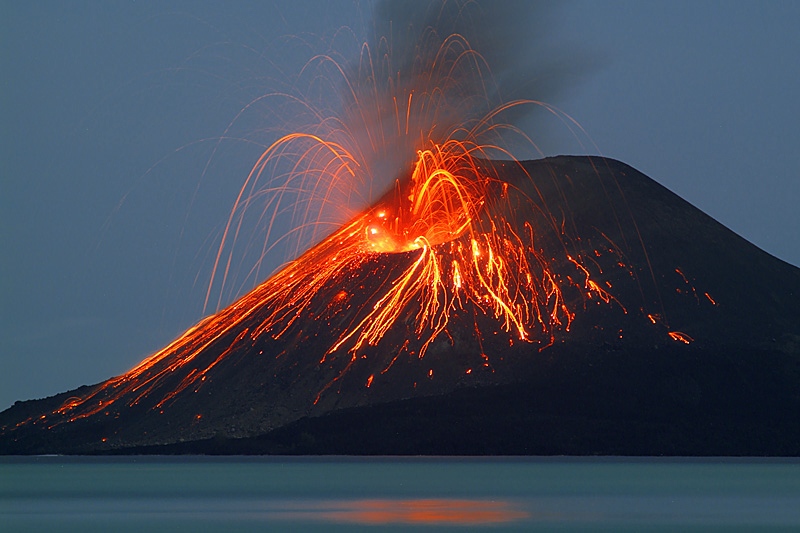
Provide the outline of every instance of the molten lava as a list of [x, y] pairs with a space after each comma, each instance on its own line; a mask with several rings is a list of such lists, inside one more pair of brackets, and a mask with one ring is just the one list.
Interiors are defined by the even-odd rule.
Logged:
[[[332, 354], [346, 351], [351, 360], [335, 381], [365, 358], [364, 348], [378, 346], [388, 331], [410, 315], [412, 336], [393, 357], [392, 364], [402, 352], [422, 359], [430, 345], [447, 331], [452, 314], [493, 317], [499, 329], [513, 338], [546, 346], [552, 342], [555, 327], [567, 330], [574, 314], [564, 301], [560, 280], [534, 246], [535, 229], [526, 221], [522, 235], [515, 231], [516, 224], [505, 217], [516, 209], [535, 209], [534, 203], [494, 174], [491, 166], [473, 156], [481, 148], [461, 142], [452, 141], [420, 151], [411, 176], [387, 194], [377, 205], [364, 212], [236, 302], [187, 331], [184, 335], [122, 376], [110, 380], [84, 398], [72, 398], [57, 411], [71, 421], [103, 411], [123, 396], [131, 407], [159, 390], [165, 381], [184, 368], [185, 378], [156, 400], [154, 408], [161, 409], [184, 390], [200, 388], [209, 372], [235, 349], [254, 344], [263, 336], [278, 340], [302, 326], [295, 323], [315, 313], [319, 320], [336, 316], [338, 310], [358, 306], [354, 320], [341, 329], [319, 364]], [[314, 310], [320, 296], [381, 253], [407, 255], [407, 266], [382, 281], [379, 292], [366, 299], [361, 295], [339, 290], [328, 302], [324, 314]], [[613, 298], [590, 278], [589, 271], [570, 256], [586, 294], [608, 302]], [[233, 334], [227, 346], [210, 364], [194, 367], [193, 360], [214, 343]], [[316, 393], [316, 402], [333, 382]]]
[[[376, 373], [386, 373], [401, 356], [423, 359], [436, 339], [453, 342], [449, 328], [456, 315], [461, 323], [474, 324], [473, 334], [479, 345], [487, 334], [500, 334], [511, 345], [520, 341], [548, 347], [558, 331], [568, 332], [578, 307], [590, 300], [623, 308], [593, 274], [592, 261], [566, 246], [565, 216], [554, 217], [531, 190], [501, 179], [491, 156], [512, 157], [502, 142], [504, 133], [518, 131], [501, 123], [497, 117], [511, 108], [533, 102], [493, 103], [487, 93], [488, 67], [461, 34], [439, 35], [428, 29], [419, 38], [416, 61], [410, 67], [392, 67], [390, 50], [366, 50], [354, 80], [327, 55], [314, 58], [345, 77], [340, 116], [327, 116], [313, 108], [314, 122], [278, 139], [265, 150], [246, 179], [233, 206], [215, 257], [206, 303], [212, 300], [212, 286], [231, 282], [234, 247], [243, 235], [247, 215], [253, 213], [268, 235], [276, 228], [278, 218], [289, 211], [298, 234], [311, 230], [317, 243], [248, 293], [201, 322], [126, 373], [69, 400], [42, 423], [51, 426], [105, 412], [120, 400], [130, 407], [144, 402], [160, 411], [185, 390], [200, 391], [210, 372], [233, 353], [251, 353], [264, 338], [278, 341], [300, 337], [305, 323], [310, 320], [329, 327], [333, 340], [317, 362], [319, 368], [331, 357], [349, 359], [326, 385], [310, 394], [315, 405], [336, 381], [359, 365], [372, 365], [373, 348], [382, 347], [390, 362], [367, 370], [364, 388], [373, 390]], [[366, 183], [383, 183], [388, 191], [320, 241], [316, 232], [325, 212], [352, 212], [351, 196]], [[545, 250], [538, 241], [544, 233], [551, 236], [556, 249]], [[402, 345], [385, 341], [390, 330], [403, 334]], [[388, 268], [375, 259], [390, 253], [398, 258]], [[308, 193], [308, 199], [286, 207], [299, 191]], [[216, 355], [209, 363], [200, 357], [214, 346]], [[674, 340], [689, 343], [689, 335], [673, 332]], [[264, 237], [262, 258], [273, 245]], [[285, 348], [299, 353], [300, 340]], [[564, 297], [568, 287], [579, 299]], [[474, 377], [472, 365], [462, 373]], [[435, 379], [431, 368], [425, 378]]]

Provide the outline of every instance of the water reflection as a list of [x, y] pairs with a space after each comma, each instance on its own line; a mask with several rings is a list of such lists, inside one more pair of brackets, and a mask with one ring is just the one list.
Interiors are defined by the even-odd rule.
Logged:
[[247, 532], [251, 531], [348, 532], [355, 530], [386, 531], [470, 527], [475, 530], [522, 531], [626, 531], [741, 530], [800, 531], [800, 464], [795, 460], [702, 461], [696, 460], [511, 460], [393, 459], [299, 460], [139, 459], [0, 459], [0, 531], [113, 531], [117, 533], [151, 531]]
[[528, 518], [529, 514], [509, 501], [495, 500], [460, 499], [363, 499], [357, 500], [318, 502], [314, 509], [292, 513], [294, 518], [360, 524], [477, 524], [508, 523]]

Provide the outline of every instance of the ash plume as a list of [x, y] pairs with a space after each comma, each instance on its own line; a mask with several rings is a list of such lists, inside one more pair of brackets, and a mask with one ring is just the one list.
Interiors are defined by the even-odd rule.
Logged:
[[[467, 1], [387, 0], [378, 3], [375, 8], [370, 46], [373, 50], [382, 48], [381, 42], [387, 40], [397, 76], [406, 86], [418, 86], [425, 71], [418, 68], [424, 60], [431, 42], [440, 41], [452, 35], [460, 35], [478, 55], [473, 66], [481, 71], [487, 101], [495, 106], [515, 100], [531, 100], [552, 105], [569, 89], [589, 73], [595, 60], [585, 51], [560, 43], [553, 29], [558, 18], [561, 4], [549, 1], [512, 0], [491, 2]], [[502, 118], [504, 123], [517, 125], [527, 115], [536, 111], [536, 106], [516, 106], [504, 112]], [[481, 116], [492, 109], [477, 104], [464, 115], [451, 117], [457, 123]]]
[[505, 99], [532, 98], [543, 101], [551, 101], [567, 85], [569, 77], [574, 76], [584, 66], [580, 56], [570, 56], [571, 66], [565, 64], [565, 60], [554, 47], [554, 38], [551, 29], [558, 14], [558, 4], [554, 2], [511, 0], [493, 2], [413, 0], [409, 1], [385, 0], [376, 5], [374, 17], [374, 39], [391, 38], [396, 62], [402, 72], [408, 72], [417, 59], [418, 47], [422, 35], [431, 32], [443, 37], [453, 34], [462, 35], [478, 51], [490, 67], [496, 91]]

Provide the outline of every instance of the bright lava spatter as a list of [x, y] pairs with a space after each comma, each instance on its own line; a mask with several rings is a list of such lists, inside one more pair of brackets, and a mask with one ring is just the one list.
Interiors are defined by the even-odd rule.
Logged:
[[[286, 178], [287, 184], [272, 188], [280, 196], [291, 187], [310, 190], [328, 207], [337, 197], [369, 179], [374, 163], [397, 146], [400, 153], [411, 156], [408, 175], [397, 177], [384, 196], [245, 295], [200, 323], [123, 375], [108, 380], [85, 396], [69, 398], [55, 413], [57, 420], [40, 420], [50, 426], [91, 416], [122, 399], [130, 407], [149, 397], [156, 410], [164, 407], [184, 390], [200, 388], [210, 371], [231, 353], [264, 338], [281, 339], [311, 315], [312, 304], [333, 287], [342, 287], [326, 304], [329, 315], [340, 309], [356, 307], [352, 320], [340, 329], [319, 363], [334, 354], [348, 354], [349, 362], [330, 383], [315, 393], [315, 404], [329, 387], [364, 359], [366, 348], [378, 346], [390, 330], [411, 315], [410, 335], [393, 356], [424, 357], [432, 342], [447, 333], [452, 315], [492, 317], [497, 329], [520, 341], [536, 343], [542, 348], [552, 343], [556, 328], [567, 332], [575, 315], [562, 295], [563, 282], [578, 288], [585, 297], [617, 305], [616, 299], [591, 278], [580, 257], [565, 256], [575, 267], [574, 277], [556, 275], [534, 241], [538, 231], [531, 222], [515, 223], [507, 215], [520, 211], [542, 209], [521, 191], [501, 180], [487, 159], [496, 154], [512, 156], [500, 143], [504, 132], [516, 131], [494, 120], [505, 110], [524, 102], [495, 106], [473, 104], [485, 96], [485, 66], [463, 37], [451, 34], [416, 62], [406, 84], [389, 64], [384, 82], [375, 69], [369, 51], [364, 55], [371, 69], [346, 83], [344, 117], [326, 117], [312, 127], [284, 136], [266, 149], [246, 180], [232, 210], [213, 269], [224, 282], [230, 271], [232, 254], [224, 254], [225, 247], [240, 236], [243, 212], [251, 209], [260, 195], [259, 178], [270, 173]], [[403, 254], [402, 268], [375, 274], [386, 276], [373, 294], [359, 294], [347, 284], [348, 276], [383, 254]], [[228, 346], [209, 365], [193, 367], [191, 362], [213, 344], [234, 335]], [[183, 380], [166, 394], [160, 390], [166, 379], [185, 367]], [[304, 225], [315, 208], [308, 203], [295, 208], [304, 211]], [[291, 170], [283, 174], [275, 169], [289, 160]], [[689, 336], [669, 333], [676, 341], [691, 342]], [[279, 200], [270, 206], [274, 213], [283, 208]], [[369, 388], [374, 380], [372, 374], [364, 385]], [[475, 320], [475, 336], [482, 336]], [[322, 62], [334, 63], [327, 55]]]
[[[510, 222], [495, 214], [503, 211], [490, 204], [508, 201], [516, 192], [483, 168], [474, 154], [481, 148], [454, 141], [420, 151], [411, 177], [406, 186], [392, 193], [236, 302], [187, 331], [184, 335], [122, 376], [110, 380], [88, 397], [71, 399], [58, 412], [76, 419], [93, 415], [125, 395], [131, 406], [149, 395], [160, 382], [191, 361], [206, 348], [256, 315], [260, 322], [256, 328], [243, 328], [230, 346], [253, 343], [264, 334], [278, 340], [302, 317], [320, 290], [341, 279], [377, 254], [405, 253], [414, 256], [409, 266], [388, 282], [384, 294], [358, 312], [358, 321], [344, 331], [323, 358], [337, 351], [346, 351], [354, 364], [365, 346], [376, 346], [409, 305], [415, 309], [414, 333], [417, 337], [405, 345], [405, 351], [421, 359], [432, 342], [446, 331], [453, 310], [491, 315], [502, 329], [523, 341], [551, 342], [554, 327], [568, 328], [573, 315], [564, 302], [557, 279], [533, 247], [534, 228], [526, 223], [524, 235], [515, 233]], [[155, 405], [159, 409], [184, 390], [201, 385], [207, 373], [229, 353], [225, 350], [208, 367], [190, 372], [181, 383]], [[589, 278], [586, 269], [586, 290], [608, 302], [611, 296]], [[361, 301], [355, 294], [340, 291], [330, 304], [344, 307], [350, 299]]]

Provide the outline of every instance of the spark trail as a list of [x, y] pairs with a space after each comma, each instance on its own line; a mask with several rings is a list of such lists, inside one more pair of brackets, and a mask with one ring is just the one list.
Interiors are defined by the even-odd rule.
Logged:
[[[567, 287], [585, 299], [623, 307], [595, 278], [580, 254], [568, 253], [563, 218], [560, 223], [540, 199], [503, 180], [490, 160], [499, 157], [516, 166], [508, 138], [528, 140], [524, 134], [502, 120], [503, 115], [525, 106], [548, 106], [533, 101], [497, 102], [489, 67], [463, 34], [439, 32], [435, 26], [424, 26], [413, 46], [415, 62], [393, 66], [390, 38], [362, 44], [357, 70], [346, 67], [329, 54], [316, 55], [305, 67], [338, 88], [336, 114], [313, 103], [312, 99], [290, 98], [315, 119], [280, 138], [265, 149], [244, 182], [227, 221], [215, 258], [205, 304], [213, 305], [215, 288], [234, 282], [236, 253], [252, 218], [263, 231], [260, 259], [270, 254], [280, 217], [288, 213], [298, 242], [313, 242], [313, 246], [239, 299], [205, 319], [128, 372], [65, 402], [55, 413], [33, 422], [52, 426], [144, 402], [153, 409], [162, 410], [184, 391], [199, 391], [213, 369], [234, 353], [246, 353], [266, 338], [277, 342], [296, 337], [309, 319], [329, 324], [333, 339], [318, 362], [321, 367], [330, 357], [347, 359], [330, 382], [311, 394], [314, 405], [342, 377], [359, 365], [372, 365], [376, 347], [393, 358], [371, 372], [364, 386], [371, 388], [375, 373], [387, 371], [399, 357], [424, 358], [435, 340], [448, 337], [454, 315], [475, 325], [474, 335], [479, 343], [485, 334], [501, 332], [510, 341], [534, 343], [541, 349], [551, 344], [557, 331], [568, 332], [576, 312], [564, 294]], [[389, 191], [355, 211], [352, 199], [366, 188]], [[541, 234], [556, 235], [557, 249], [546, 252], [537, 244]], [[350, 219], [325, 237], [333, 214], [350, 213]], [[391, 269], [374, 266], [386, 254], [399, 257]], [[401, 331], [405, 341], [399, 345], [386, 340], [390, 331]], [[366, 270], [371, 286], [352, 284]], [[203, 355], [214, 346], [219, 354], [209, 362]], [[689, 336], [670, 333], [676, 341], [690, 342]], [[480, 330], [487, 317], [494, 331]], [[543, 224], [534, 226], [532, 214]]]
[[[72, 420], [96, 414], [123, 397], [130, 407], [157, 391], [162, 395], [154, 406], [160, 409], [184, 390], [201, 387], [209, 371], [232, 350], [265, 336], [278, 340], [301, 326], [295, 322], [306, 317], [320, 295], [343, 283], [347, 276], [381, 254], [402, 254], [411, 258], [408, 266], [387, 280], [377, 298], [364, 299], [361, 295], [341, 290], [328, 304], [332, 308], [359, 306], [352, 326], [343, 329], [320, 362], [335, 352], [347, 352], [354, 364], [367, 346], [378, 346], [386, 333], [411, 311], [413, 315], [413, 335], [401, 351], [422, 358], [433, 341], [446, 333], [452, 312], [492, 316], [501, 330], [520, 340], [548, 344], [556, 327], [568, 328], [571, 317], [555, 275], [533, 245], [534, 229], [520, 236], [502, 214], [508, 212], [516, 193], [473, 154], [481, 148], [454, 141], [420, 151], [411, 177], [368, 211], [364, 212], [236, 302], [187, 331], [184, 335], [122, 376], [110, 380], [87, 397], [70, 399], [58, 412]], [[230, 347], [205, 367], [194, 367], [193, 360], [211, 345], [234, 333]], [[179, 384], [163, 395], [162, 384], [183, 368], [188, 370]], [[587, 281], [587, 288], [601, 298], [608, 298], [603, 290]]]

